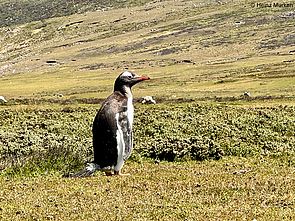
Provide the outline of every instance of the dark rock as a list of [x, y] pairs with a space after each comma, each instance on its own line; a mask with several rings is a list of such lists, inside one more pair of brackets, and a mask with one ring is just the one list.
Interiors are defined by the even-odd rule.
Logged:
[[47, 60], [46, 63], [49, 64], [56, 64], [59, 63], [55, 60]]

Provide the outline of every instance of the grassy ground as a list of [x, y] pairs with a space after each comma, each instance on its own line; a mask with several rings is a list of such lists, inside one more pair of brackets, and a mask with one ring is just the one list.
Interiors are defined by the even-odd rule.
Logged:
[[[256, 220], [291, 220], [295, 219], [294, 194], [294, 173], [295, 163], [293, 142], [294, 126], [294, 112], [291, 111], [294, 106], [285, 106], [274, 104], [263, 105], [259, 107], [244, 100], [245, 105], [228, 103], [224, 104], [208, 103], [204, 104], [190, 103], [179, 104], [169, 103], [150, 106], [136, 105], [137, 114], [135, 120], [136, 147], [132, 157], [123, 168], [123, 172], [132, 174], [126, 177], [107, 177], [99, 172], [93, 177], [77, 179], [61, 178], [65, 172], [72, 172], [85, 163], [85, 159], [91, 155], [91, 145], [90, 124], [95, 112], [93, 105], [75, 104], [62, 106], [58, 104], [38, 105], [16, 105], [1, 107], [1, 142], [4, 146], [2, 150], [0, 185], [0, 220]], [[198, 143], [207, 141], [209, 136], [216, 147], [228, 148], [221, 160], [190, 161], [192, 160], [170, 162], [148, 159], [140, 155], [158, 148], [157, 154], [173, 152], [178, 156], [188, 159], [182, 152], [189, 152], [187, 141], [197, 136], [203, 137]], [[151, 111], [156, 111], [155, 118], [148, 117]], [[206, 155], [205, 142], [200, 153]], [[202, 122], [189, 117], [205, 118]], [[225, 146], [220, 145], [227, 140], [232, 141]], [[223, 128], [222, 137], [215, 139]], [[187, 112], [192, 108], [198, 107], [197, 111]], [[154, 140], [159, 144], [152, 147], [148, 143], [153, 144]], [[230, 155], [244, 155], [248, 157], [230, 156]], [[163, 122], [169, 116], [168, 124]], [[237, 116], [229, 121], [231, 115]], [[179, 141], [184, 142], [179, 147]], [[233, 142], [240, 140], [237, 145]], [[266, 146], [258, 143], [265, 142]], [[166, 149], [164, 143], [170, 147]]]
[[216, 161], [172, 163], [162, 162], [158, 164], [145, 160], [139, 163], [133, 162], [128, 162], [123, 171], [133, 174], [127, 177], [107, 177], [98, 173], [94, 177], [79, 179], [71, 179], [61, 178], [58, 174], [31, 178], [20, 178], [8, 179], [4, 177], [0, 178], [1, 189], [0, 216], [2, 220], [256, 220], [291, 220], [295, 219], [294, 206], [294, 166], [289, 159], [253, 158], [238, 158], [234, 157]]

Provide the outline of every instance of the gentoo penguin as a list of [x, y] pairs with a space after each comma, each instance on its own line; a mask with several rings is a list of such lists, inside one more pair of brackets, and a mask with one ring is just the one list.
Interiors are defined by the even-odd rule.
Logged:
[[140, 82], [145, 80], [149, 80], [149, 77], [139, 76], [129, 71], [125, 71], [119, 75], [115, 81], [114, 87], [114, 91], [102, 104], [94, 119], [92, 130], [93, 135], [93, 139], [94, 161], [88, 165], [84, 171], [82, 171], [75, 176], [87, 176], [92, 174], [97, 170], [103, 170], [108, 176], [113, 175], [122, 175], [121, 170], [125, 161], [129, 158], [133, 147], [133, 138], [132, 129], [134, 114], [133, 99], [131, 87]]

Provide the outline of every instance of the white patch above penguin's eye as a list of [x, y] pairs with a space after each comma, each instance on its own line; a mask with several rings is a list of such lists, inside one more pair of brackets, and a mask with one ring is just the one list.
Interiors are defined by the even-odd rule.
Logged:
[[131, 72], [127, 71], [123, 72], [121, 76], [124, 77], [128, 77], [129, 79], [133, 78], [133, 74]]

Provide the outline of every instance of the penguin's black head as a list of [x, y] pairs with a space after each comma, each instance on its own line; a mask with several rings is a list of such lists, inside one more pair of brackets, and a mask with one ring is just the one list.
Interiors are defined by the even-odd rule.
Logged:
[[149, 77], [136, 75], [136, 74], [129, 71], [125, 71], [119, 75], [116, 80], [115, 83], [114, 89], [120, 91], [125, 87], [131, 88], [134, 85], [140, 82], [145, 80], [149, 80], [150, 79]]

